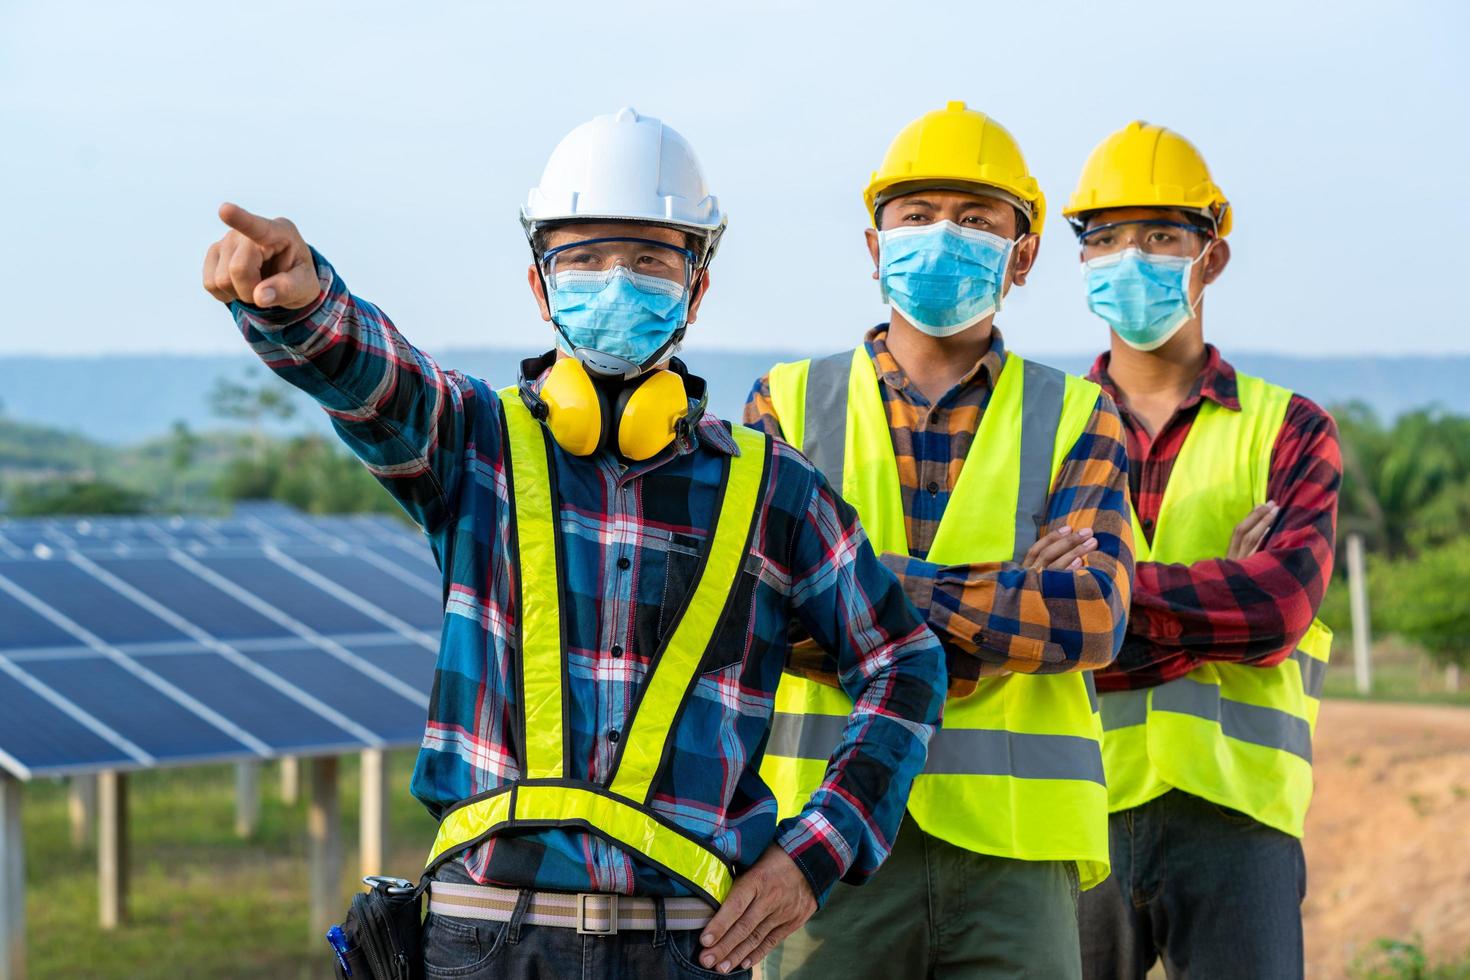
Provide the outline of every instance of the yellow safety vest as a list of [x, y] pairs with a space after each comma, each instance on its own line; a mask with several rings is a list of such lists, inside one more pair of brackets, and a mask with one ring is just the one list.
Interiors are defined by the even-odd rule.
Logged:
[[[1103, 694], [1104, 760], [1112, 812], [1131, 809], [1176, 788], [1244, 813], [1269, 826], [1300, 838], [1312, 790], [1312, 739], [1333, 635], [1316, 619], [1291, 656], [1273, 668], [1209, 662], [1158, 688]], [[1133, 515], [1136, 559], [1183, 565], [1226, 555], [1235, 524], [1265, 500], [1272, 453], [1292, 392], [1250, 376], [1237, 374], [1240, 412], [1203, 400], [1169, 477], [1151, 545]]]
[[743, 426], [732, 429], [740, 454], [728, 460], [717, 520], [705, 549], [692, 591], [645, 679], [607, 783], [599, 784], [568, 777], [570, 742], [565, 733], [569, 700], [560, 583], [561, 560], [551, 441], [511, 387], [500, 392], [514, 497], [515, 565], [519, 578], [518, 672], [521, 686], [521, 779], [459, 803], [444, 814], [428, 860], [428, 872], [462, 850], [507, 831], [568, 827], [598, 835], [673, 877], [717, 908], [734, 882], [731, 868], [719, 853], [651, 807], [652, 793], [672, 751], [675, 722], [697, 679], [697, 668], [728, 611], [736, 576], [749, 549], [769, 465], [770, 439]]
[[[981, 679], [974, 694], [946, 702], [943, 727], [930, 742], [926, 767], [914, 782], [907, 811], [926, 832], [972, 851], [1018, 859], [1077, 861], [1082, 887], [1090, 887], [1108, 876], [1107, 803], [1100, 751], [1101, 728], [1089, 673], [1013, 675]], [[1055, 476], [1091, 418], [1100, 389], [1090, 383], [1009, 353], [927, 557], [943, 565], [1019, 559], [1037, 539]], [[773, 405], [786, 439], [803, 450], [857, 510], [875, 551], [909, 554], [896, 459], [876, 373], [864, 347], [853, 351], [774, 367], [769, 374]], [[842, 691], [787, 673], [777, 689], [775, 725], [760, 772], [775, 794], [782, 818], [798, 812], [821, 781], [852, 704]]]

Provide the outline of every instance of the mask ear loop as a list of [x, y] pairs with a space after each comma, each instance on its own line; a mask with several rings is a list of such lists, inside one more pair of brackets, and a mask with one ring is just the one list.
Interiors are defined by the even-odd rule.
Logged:
[[[1014, 286], [1014, 273], [1011, 266], [1012, 261], [1018, 254], [1021, 241], [1036, 233], [1028, 231], [1020, 237], [1012, 240], [1008, 247], [1005, 267], [1002, 273], [1002, 280], [996, 301], [996, 305], [992, 315], [998, 314], [1003, 308], [1010, 287]], [[1007, 275], [1011, 277], [1007, 283]]]
[[[1189, 279], [1192, 279], [1192, 274], [1194, 267], [1204, 260], [1219, 239], [1211, 236], [1201, 253], [1192, 260], [1186, 274], [1186, 295], [1189, 288]], [[1197, 296], [1190, 304], [1190, 320], [1197, 318], [1199, 305], [1202, 301], [1205, 285], [1202, 278]]]

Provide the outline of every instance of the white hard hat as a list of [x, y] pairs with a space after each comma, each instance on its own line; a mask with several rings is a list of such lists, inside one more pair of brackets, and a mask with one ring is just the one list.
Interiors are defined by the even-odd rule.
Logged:
[[642, 116], [628, 106], [612, 114], [598, 116], [568, 133], [553, 150], [537, 186], [531, 189], [520, 216], [529, 238], [545, 224], [574, 220], [619, 220], [645, 222], [687, 230], [704, 238], [704, 260], [711, 256], [727, 221], [715, 196], [709, 194], [703, 172], [690, 144], [677, 132], [653, 117]]

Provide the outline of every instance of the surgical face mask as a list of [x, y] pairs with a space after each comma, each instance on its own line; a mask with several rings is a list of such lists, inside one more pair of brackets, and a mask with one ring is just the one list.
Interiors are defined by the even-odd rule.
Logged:
[[559, 335], [559, 346], [599, 374], [634, 376], [683, 328], [688, 316], [688, 289], [678, 281], [631, 272], [620, 264], [605, 270], [571, 270], [556, 272], [547, 277], [549, 307]]
[[1186, 323], [1194, 317], [1199, 297], [1192, 304], [1187, 296], [1192, 268], [1208, 251], [1208, 247], [1196, 258], [1145, 254], [1134, 247], [1116, 253], [1089, 259], [1082, 264], [1089, 309], [1108, 323], [1122, 341], [1143, 353], [1161, 347]]
[[883, 298], [919, 330], [931, 336], [944, 337], [959, 333], [1000, 309], [1002, 301], [1005, 276], [1015, 241], [977, 229], [963, 228], [948, 220], [936, 224], [900, 227], [879, 232], [879, 272]]

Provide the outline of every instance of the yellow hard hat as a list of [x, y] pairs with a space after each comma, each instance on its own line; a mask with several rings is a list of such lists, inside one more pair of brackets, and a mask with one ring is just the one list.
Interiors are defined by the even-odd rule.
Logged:
[[1076, 228], [1085, 213], [1103, 209], [1127, 207], [1170, 207], [1198, 211], [1211, 217], [1221, 238], [1232, 229], [1232, 210], [1222, 190], [1213, 181], [1203, 156], [1187, 139], [1170, 129], [1136, 120], [1103, 140], [1092, 152], [1084, 166], [1076, 188], [1063, 213]]
[[877, 206], [891, 188], [912, 183], [974, 185], [998, 189], [1021, 204], [1030, 214], [1030, 230], [1039, 235], [1044, 227], [1045, 198], [1035, 178], [1030, 173], [1017, 142], [1005, 128], [984, 114], [967, 108], [963, 101], [951, 101], [941, 110], [930, 111], [904, 127], [889, 146], [878, 170], [873, 173], [864, 194], [869, 216], [876, 223]]

